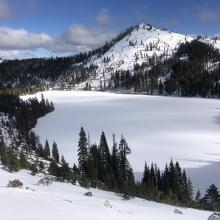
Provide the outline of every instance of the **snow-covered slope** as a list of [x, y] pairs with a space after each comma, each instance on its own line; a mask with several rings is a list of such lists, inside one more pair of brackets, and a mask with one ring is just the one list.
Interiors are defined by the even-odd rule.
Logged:
[[[69, 220], [73, 219], [80, 220], [120, 220], [147, 220], [207, 220], [211, 213], [209, 212], [171, 206], [148, 201], [142, 199], [136, 198], [126, 201], [122, 200], [121, 197], [113, 193], [94, 189], [86, 189], [79, 186], [75, 186], [71, 184], [54, 182], [48, 186], [36, 185], [43, 176], [32, 176], [26, 171], [21, 171], [17, 173], [8, 173], [0, 168], [0, 199], [1, 215], [0, 219], [5, 220]], [[24, 184], [22, 188], [10, 188], [6, 187], [9, 180], [13, 180], [18, 178]], [[91, 191], [93, 195], [91, 198], [84, 195], [87, 191]], [[173, 212], [177, 208], [184, 214], [177, 214]]]
[[[101, 57], [97, 58], [96, 56], [93, 57], [89, 64], [94, 64], [98, 66], [97, 73], [95, 77], [93, 76], [88, 80], [90, 84], [92, 89], [97, 89], [100, 87], [100, 83], [108, 82], [112, 72], [119, 70], [129, 70], [132, 72], [135, 64], [148, 63], [150, 58], [156, 57], [160, 57], [162, 59], [167, 58], [173, 55], [176, 51], [180, 44], [186, 42], [190, 42], [198, 37], [189, 36], [165, 30], [155, 28], [150, 25], [140, 24], [139, 26], [135, 27], [133, 31], [121, 40], [116, 43], [105, 53]], [[206, 43], [211, 44], [220, 49], [220, 41], [218, 38], [204, 37], [199, 39]], [[87, 81], [76, 86], [76, 88], [80, 89], [85, 88]]]
[[[126, 36], [125, 38], [118, 42], [108, 51], [100, 58], [93, 61], [94, 64], [98, 65], [100, 70], [108, 69], [121, 70], [128, 70], [126, 69], [132, 70], [135, 63], [141, 64], [144, 62], [148, 62], [149, 58], [155, 56], [153, 55], [159, 56], [163, 55], [164, 56], [169, 56], [173, 54], [180, 44], [187, 41], [191, 41], [193, 38], [188, 36], [164, 30], [154, 28], [148, 25], [141, 24], [139, 27], [134, 29], [129, 36]], [[104, 61], [104, 57], [110, 59], [110, 61], [105, 63]]]
[[13, 123], [13, 119], [9, 119], [9, 117], [8, 115], [1, 112], [0, 113], [0, 137], [3, 141], [4, 143], [7, 147], [11, 146], [11, 147], [16, 145], [16, 140], [18, 140], [18, 132], [16, 128], [14, 127]]

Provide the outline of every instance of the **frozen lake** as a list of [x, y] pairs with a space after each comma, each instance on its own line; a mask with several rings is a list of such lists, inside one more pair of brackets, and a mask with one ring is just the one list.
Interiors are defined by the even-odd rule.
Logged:
[[[199, 167], [214, 162], [219, 161], [220, 157], [220, 101], [212, 99], [182, 98], [165, 97], [134, 95], [114, 94], [110, 93], [78, 91], [48, 91], [43, 93], [45, 97], [54, 102], [55, 106], [55, 111], [40, 119], [37, 124], [35, 130], [43, 142], [47, 138], [51, 145], [54, 139], [57, 143], [60, 151], [70, 163], [77, 162], [77, 152], [78, 134], [81, 125], [89, 132], [91, 142], [99, 143], [99, 138], [102, 130], [104, 130], [108, 139], [108, 143], [111, 148], [112, 142], [112, 134], [115, 133], [118, 141], [122, 133], [126, 138], [132, 151], [130, 160], [135, 171], [142, 171], [145, 160], [149, 163], [156, 162], [160, 167], [164, 167], [165, 163], [172, 158], [179, 161], [182, 166], [186, 168], [193, 167]], [[38, 92], [37, 96], [41, 96]]]

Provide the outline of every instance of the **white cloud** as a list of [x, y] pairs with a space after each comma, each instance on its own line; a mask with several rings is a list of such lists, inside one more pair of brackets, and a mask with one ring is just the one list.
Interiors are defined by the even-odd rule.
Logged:
[[101, 24], [109, 24], [111, 21], [111, 19], [109, 11], [107, 8], [102, 8], [98, 14], [96, 18], [97, 22]]
[[5, 58], [19, 58], [19, 56], [23, 58], [30, 57], [39, 56], [39, 53], [36, 52], [36, 49], [44, 49], [56, 54], [60, 53], [81, 52], [87, 51], [98, 47], [102, 45], [108, 40], [109, 40], [114, 36], [114, 32], [108, 32], [98, 29], [94, 29], [79, 25], [76, 24], [69, 27], [67, 31], [66, 31], [57, 38], [53, 37], [46, 33], [33, 33], [23, 29], [16, 29], [5, 27], [0, 27], [0, 57]]
[[103, 45], [106, 41], [110, 39], [114, 36], [114, 32], [106, 32], [99, 29], [94, 29], [90, 28], [80, 25], [74, 24], [76, 25], [72, 25], [66, 32], [65, 31], [59, 39], [57, 39], [58, 45], [55, 49], [61, 50], [76, 51], [85, 51], [90, 50], [96, 48], [101, 45]]
[[52, 43], [53, 41], [52, 37], [45, 33], [36, 34], [31, 32], [29, 32], [23, 29], [15, 29], [3, 27], [0, 27], [0, 49], [4, 49], [8, 50], [9, 49], [15, 50], [24, 49], [30, 49], [42, 47], [46, 47], [47, 45]]
[[13, 18], [17, 17], [16, 16], [16, 14], [12, 7], [10, 6], [8, 0], [0, 0], [0, 20], [8, 19]]

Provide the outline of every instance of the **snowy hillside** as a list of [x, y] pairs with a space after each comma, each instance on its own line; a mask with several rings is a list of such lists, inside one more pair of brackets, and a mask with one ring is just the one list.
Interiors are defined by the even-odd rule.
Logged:
[[18, 139], [18, 132], [16, 128], [14, 127], [13, 123], [13, 119], [9, 119], [8, 115], [1, 112], [0, 113], [0, 140], [2, 137], [2, 139], [7, 147], [11, 146], [15, 146]]
[[[43, 176], [32, 176], [26, 171], [21, 171], [17, 173], [10, 173], [5, 171], [0, 168], [0, 195], [1, 219], [8, 220], [68, 220], [72, 219], [83, 220], [89, 219], [92, 220], [111, 220], [115, 219], [126, 220], [140, 220], [144, 219], [155, 220], [207, 220], [211, 213], [206, 211], [201, 211], [192, 209], [182, 208], [152, 202], [137, 198], [126, 201], [119, 196], [111, 192], [108, 192], [95, 189], [86, 189], [79, 186], [75, 186], [71, 184], [54, 182], [48, 186], [39, 185], [38, 182]], [[23, 184], [23, 188], [10, 188], [6, 187], [9, 181], [10, 180], [19, 179]], [[88, 191], [92, 192], [92, 196], [88, 197], [84, 195]], [[176, 208], [184, 214], [173, 213]]]
[[[174, 54], [178, 48], [181, 43], [190, 42], [198, 37], [194, 37], [165, 30], [155, 28], [150, 25], [140, 24], [139, 26], [135, 27], [133, 31], [117, 43], [113, 45], [113, 47], [100, 57], [93, 57], [89, 64], [94, 64], [98, 66], [96, 77], [92, 76], [88, 80], [90, 84], [92, 89], [96, 89], [100, 87], [100, 83], [107, 83], [110, 78], [112, 72], [119, 70], [129, 70], [132, 72], [134, 69], [134, 65], [137, 64], [148, 63], [151, 58], [155, 59], [156, 57], [162, 59], [168, 58]], [[204, 37], [199, 39], [203, 42], [214, 45], [216, 48], [220, 49], [220, 41], [218, 38]], [[85, 88], [86, 82], [84, 82], [75, 87], [79, 89]]]

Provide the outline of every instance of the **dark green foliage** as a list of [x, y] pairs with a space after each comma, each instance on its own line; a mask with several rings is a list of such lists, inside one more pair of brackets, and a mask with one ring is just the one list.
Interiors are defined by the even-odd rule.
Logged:
[[62, 154], [61, 161], [61, 168], [60, 166], [59, 170], [61, 177], [62, 177], [66, 180], [72, 182], [70, 181], [75, 182], [76, 180], [76, 178], [73, 173], [70, 167], [69, 166], [69, 165], [65, 160], [63, 155]]
[[99, 148], [98, 146], [99, 160], [99, 164], [98, 177], [101, 181], [105, 183], [108, 182], [108, 183], [111, 182], [112, 184], [112, 178], [111, 161], [111, 157], [109, 149], [105, 135], [105, 134], [103, 131], [100, 138]]
[[120, 174], [120, 163], [119, 152], [117, 144], [115, 139], [115, 135], [113, 133], [113, 145], [112, 150], [111, 165], [113, 173], [114, 176], [116, 180], [119, 180]]
[[112, 73], [111, 79], [107, 88], [110, 89], [119, 89], [117, 88], [128, 90], [133, 89], [137, 93], [155, 94], [164, 95], [191, 96], [214, 97], [220, 97], [220, 64], [219, 66], [220, 58], [220, 52], [212, 46], [194, 39], [194, 42], [181, 44], [176, 53], [173, 57], [165, 60], [160, 57], [152, 57], [148, 63], [144, 63], [141, 65], [135, 63], [134, 70], [134, 74], [129, 71], [116, 71]]
[[8, 114], [10, 118], [14, 117], [15, 119], [14, 123], [16, 124], [16, 127], [21, 133], [22, 134], [27, 136], [30, 129], [34, 127], [36, 125], [37, 121], [38, 118], [41, 117], [54, 110], [54, 107], [52, 103], [48, 103], [48, 101], [45, 101], [43, 97], [42, 98], [40, 102], [36, 98], [32, 98], [25, 101], [21, 100], [18, 96], [2, 93], [0, 93], [0, 112], [2, 112]]
[[184, 169], [183, 172], [180, 167], [178, 162], [174, 165], [173, 161], [171, 160], [168, 167], [166, 164], [164, 171], [161, 173], [157, 165], [151, 164], [151, 167], [148, 167], [146, 163], [145, 164], [144, 172], [142, 182], [142, 191], [146, 198], [161, 201], [183, 204], [190, 206], [192, 202], [192, 186], [190, 180], [186, 177]]
[[97, 186], [101, 188], [114, 190], [118, 191], [123, 192], [129, 191], [135, 184], [134, 179], [133, 172], [127, 159], [127, 154], [129, 154], [130, 150], [123, 136], [120, 145], [120, 149], [119, 151], [115, 139], [114, 140], [112, 151], [112, 155], [110, 152], [104, 131], [101, 133], [100, 142], [98, 146], [94, 144], [90, 146], [87, 142], [86, 134], [83, 128], [81, 128], [79, 140], [78, 156], [79, 160], [79, 169], [74, 165], [74, 171], [79, 173], [79, 181], [81, 185], [86, 187], [90, 186], [95, 187]]
[[59, 163], [59, 154], [58, 150], [57, 145], [54, 141], [53, 143], [52, 148], [52, 158], [57, 162], [55, 163]]
[[46, 139], [44, 150], [44, 157], [47, 159], [51, 158], [50, 157], [50, 149], [48, 141]]
[[31, 175], [33, 175], [33, 176], [37, 174], [39, 172], [36, 164], [34, 163], [30, 165]]
[[130, 166], [130, 164], [127, 158], [127, 154], [128, 156], [131, 152], [131, 151], [124, 137], [122, 135], [119, 145], [119, 151], [118, 155], [119, 163], [119, 172], [118, 183], [118, 187], [125, 191], [127, 191], [127, 189], [126, 188], [133, 185], [134, 183], [134, 179], [133, 172]]
[[22, 150], [19, 155], [20, 161], [20, 167], [23, 169], [27, 169], [29, 166], [29, 164], [26, 158], [26, 156]]
[[80, 139], [79, 137], [78, 148], [78, 161], [79, 165], [78, 166], [80, 178], [84, 179], [86, 175], [86, 170], [88, 159], [88, 148], [87, 150], [88, 144], [85, 131], [84, 131], [83, 127], [81, 127], [79, 135]]
[[206, 209], [210, 210], [219, 211], [220, 209], [220, 196], [219, 192], [217, 188], [213, 183], [206, 191], [206, 192], [205, 196], [201, 199], [201, 206]]
[[54, 110], [54, 107], [52, 103], [50, 103], [42, 96], [40, 102], [35, 98], [24, 101], [19, 98], [19, 96], [14, 95], [10, 94], [0, 93], [0, 113], [9, 117], [7, 122], [2, 121], [1, 124], [5, 127], [10, 131], [13, 132], [13, 129], [16, 129], [17, 133], [17, 138], [12, 140], [11, 146], [5, 146], [3, 141], [2, 134], [0, 134], [0, 156], [2, 164], [11, 171], [17, 171], [20, 169], [29, 169], [33, 170], [33, 168], [27, 160], [27, 155], [34, 155], [45, 158], [44, 150], [36, 134], [32, 131], [30, 131], [36, 123], [38, 118], [43, 116], [48, 113]]
[[196, 194], [195, 201], [196, 208], [197, 206], [198, 208], [201, 204], [201, 194], [199, 189]]
[[7, 149], [7, 161], [5, 165], [8, 167], [11, 172], [13, 171], [17, 172], [18, 171], [20, 167], [19, 158], [17, 156], [16, 152], [12, 149], [8, 148], [10, 149]]
[[55, 160], [52, 160], [49, 165], [48, 171], [49, 173], [50, 174], [54, 176], [60, 176], [59, 167], [56, 162]]

